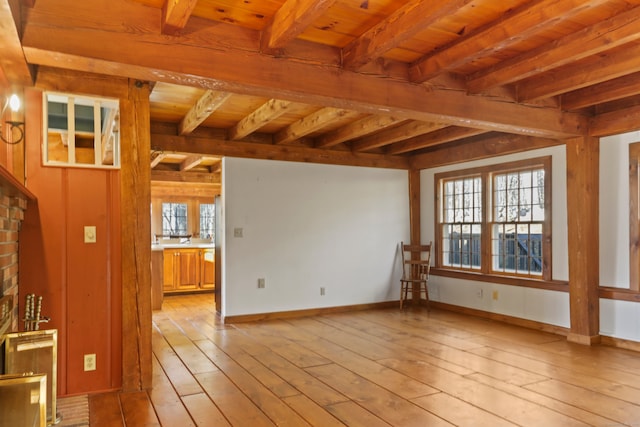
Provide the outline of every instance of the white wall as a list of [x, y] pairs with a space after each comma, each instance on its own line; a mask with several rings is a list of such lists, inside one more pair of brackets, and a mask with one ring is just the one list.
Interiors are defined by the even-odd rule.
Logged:
[[[430, 280], [430, 295], [432, 300], [475, 309], [527, 319], [563, 327], [569, 327], [569, 293], [522, 287], [455, 279], [437, 276], [432, 276]], [[567, 214], [566, 205], [566, 151], [564, 145], [527, 152], [425, 170], [421, 174], [421, 221], [422, 241], [426, 242], [435, 240], [434, 220], [435, 210], [434, 204], [435, 196], [434, 178], [435, 174], [447, 171], [478, 167], [524, 159], [552, 155], [552, 277], [556, 280], [568, 280]], [[494, 299], [494, 292], [497, 292], [497, 299]]]
[[[601, 285], [629, 289], [629, 178], [628, 174], [629, 156], [629, 144], [640, 141], [640, 131], [600, 139], [600, 167], [599, 171], [600, 187], [600, 231], [599, 235], [600, 253], [599, 268]], [[614, 337], [636, 341], [640, 341], [640, 304], [634, 302], [600, 299], [600, 318], [601, 334]]]
[[[400, 274], [397, 247], [400, 241], [409, 239], [408, 171], [232, 158], [225, 158], [223, 166], [223, 279], [223, 316], [263, 313], [380, 302], [398, 299]], [[258, 278], [265, 278], [265, 289], [257, 289]], [[234, 237], [234, 229], [242, 228], [243, 237]], [[327, 289], [324, 297], [320, 295], [320, 287]]]

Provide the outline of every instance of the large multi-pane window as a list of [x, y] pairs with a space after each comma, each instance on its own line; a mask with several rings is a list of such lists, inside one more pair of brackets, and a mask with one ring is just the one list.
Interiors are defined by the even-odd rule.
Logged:
[[448, 172], [436, 176], [438, 200], [438, 222], [436, 230], [439, 247], [438, 266], [442, 268], [471, 271], [488, 274], [513, 275], [545, 279], [550, 279], [551, 216], [550, 195], [550, 157], [541, 158], [464, 171]]

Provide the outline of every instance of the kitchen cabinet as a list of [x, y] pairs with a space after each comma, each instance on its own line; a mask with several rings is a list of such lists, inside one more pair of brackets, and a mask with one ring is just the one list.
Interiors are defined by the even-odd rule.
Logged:
[[213, 261], [213, 249], [207, 248], [164, 248], [163, 289], [165, 293], [176, 292], [185, 292], [210, 290], [214, 289], [215, 265]]

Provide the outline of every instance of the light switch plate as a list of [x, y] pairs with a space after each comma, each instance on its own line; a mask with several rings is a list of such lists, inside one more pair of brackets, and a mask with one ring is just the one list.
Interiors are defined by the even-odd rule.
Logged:
[[96, 243], [96, 226], [84, 226], [84, 242], [87, 243]]
[[234, 228], [234, 237], [239, 238], [243, 237], [243, 228]]

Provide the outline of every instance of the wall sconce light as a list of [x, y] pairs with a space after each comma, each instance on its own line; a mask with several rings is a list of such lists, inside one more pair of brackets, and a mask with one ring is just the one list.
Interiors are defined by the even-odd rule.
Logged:
[[[24, 138], [24, 121], [18, 121], [8, 120], [4, 122], [10, 126], [10, 131], [12, 136], [17, 132], [18, 134], [17, 138], [11, 138], [10, 140], [6, 140], [2, 132], [2, 124], [0, 124], [0, 138], [4, 143], [13, 145], [21, 142]], [[3, 116], [7, 107], [11, 108], [11, 111], [16, 112], [20, 109], [21, 103], [20, 98], [16, 94], [12, 94], [7, 100], [2, 110], [1, 116]]]

